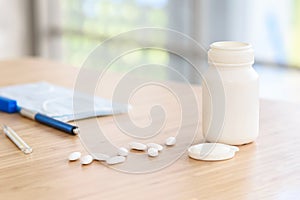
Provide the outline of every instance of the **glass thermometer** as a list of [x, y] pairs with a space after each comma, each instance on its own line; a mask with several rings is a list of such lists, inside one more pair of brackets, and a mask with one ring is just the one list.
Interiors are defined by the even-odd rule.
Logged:
[[30, 154], [32, 152], [32, 148], [28, 145], [25, 142], [21, 137], [17, 135], [17, 134], [14, 130], [9, 127], [5, 125], [2, 126], [3, 130], [3, 131], [10, 140], [22, 151], [26, 154]]

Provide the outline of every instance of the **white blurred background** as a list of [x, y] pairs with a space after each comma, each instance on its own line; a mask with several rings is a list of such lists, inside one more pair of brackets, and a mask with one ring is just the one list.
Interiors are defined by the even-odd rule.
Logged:
[[[187, 34], [199, 42], [207, 49], [212, 42], [223, 40], [233, 40], [249, 42], [253, 45], [256, 53], [256, 68], [261, 76], [261, 96], [267, 98], [274, 98], [292, 101], [300, 101], [300, 97], [296, 94], [300, 87], [300, 78], [298, 70], [300, 66], [300, 0], [294, 0], [194, 0], [64, 0], [0, 0], [0, 59], [7, 59], [32, 56], [42, 57], [67, 63], [79, 67], [90, 51], [102, 41], [112, 36], [135, 28], [150, 27], [170, 28]], [[166, 64], [171, 63], [173, 58], [167, 53], [159, 53], [151, 51], [146, 51], [133, 55], [132, 60], [142, 60], [148, 63], [153, 61]], [[130, 65], [131, 59], [125, 59], [123, 64]], [[193, 78], [189, 71], [183, 69], [184, 73]], [[163, 72], [157, 76], [169, 76]], [[113, 52], [114, 48], [108, 49], [108, 53]], [[178, 40], [178, 47], [182, 46]]]

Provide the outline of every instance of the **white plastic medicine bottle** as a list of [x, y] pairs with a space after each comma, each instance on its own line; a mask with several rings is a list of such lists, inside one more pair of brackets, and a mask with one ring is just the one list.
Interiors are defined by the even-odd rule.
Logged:
[[[202, 106], [203, 131], [204, 137], [208, 142], [216, 142], [234, 145], [240, 145], [252, 142], [258, 137], [259, 127], [259, 86], [258, 75], [252, 67], [254, 60], [254, 52], [251, 45], [243, 42], [225, 41], [212, 43], [208, 52], [208, 59], [209, 65], [208, 69], [203, 76], [204, 76], [202, 96], [203, 99]], [[216, 127], [209, 127], [217, 124], [212, 122], [218, 117], [212, 117], [213, 109], [221, 108], [219, 107], [223, 105], [225, 110], [220, 109], [224, 117], [222, 121], [221, 128], [219, 132], [214, 131]], [[215, 72], [218, 72], [221, 83], [223, 87], [223, 95], [218, 93]], [[221, 115], [217, 109], [215, 113]], [[212, 93], [217, 93], [217, 94], [212, 95]]]

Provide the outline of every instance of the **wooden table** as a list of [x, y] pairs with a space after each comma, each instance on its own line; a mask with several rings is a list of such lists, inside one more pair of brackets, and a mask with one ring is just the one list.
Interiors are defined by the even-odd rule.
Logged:
[[[218, 162], [210, 162], [198, 161], [188, 158], [186, 152], [181, 158], [171, 165], [156, 172], [143, 174], [134, 174], [124, 173], [111, 169], [99, 162], [94, 162], [88, 166], [81, 166], [79, 162], [68, 162], [67, 157], [73, 151], [85, 151], [78, 137], [71, 136], [22, 117], [17, 114], [0, 113], [0, 122], [7, 124], [12, 127], [35, 149], [31, 155], [25, 155], [10, 142], [2, 132], [0, 136], [0, 199], [93, 199], [187, 199], [191, 200], [202, 199], [299, 199], [300, 195], [300, 134], [299, 129], [300, 105], [281, 102], [262, 100], [260, 116], [260, 136], [254, 143], [242, 146], [234, 159]], [[72, 88], [78, 73], [78, 69], [50, 61], [29, 58], [24, 59], [0, 62], [0, 86], [41, 81], [45, 81]], [[98, 118], [106, 129], [110, 129], [111, 135], [115, 133], [112, 117]], [[201, 140], [201, 132], [194, 142], [195, 144]], [[170, 130], [176, 127], [176, 123], [166, 128]], [[169, 97], [161, 95], [161, 99]]]

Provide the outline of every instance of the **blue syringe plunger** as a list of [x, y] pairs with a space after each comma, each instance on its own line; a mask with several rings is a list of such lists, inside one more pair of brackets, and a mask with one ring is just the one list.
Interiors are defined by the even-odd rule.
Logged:
[[1, 97], [0, 95], [0, 111], [2, 111], [8, 113], [15, 113], [20, 111], [20, 108], [18, 106], [16, 101], [5, 97]]

